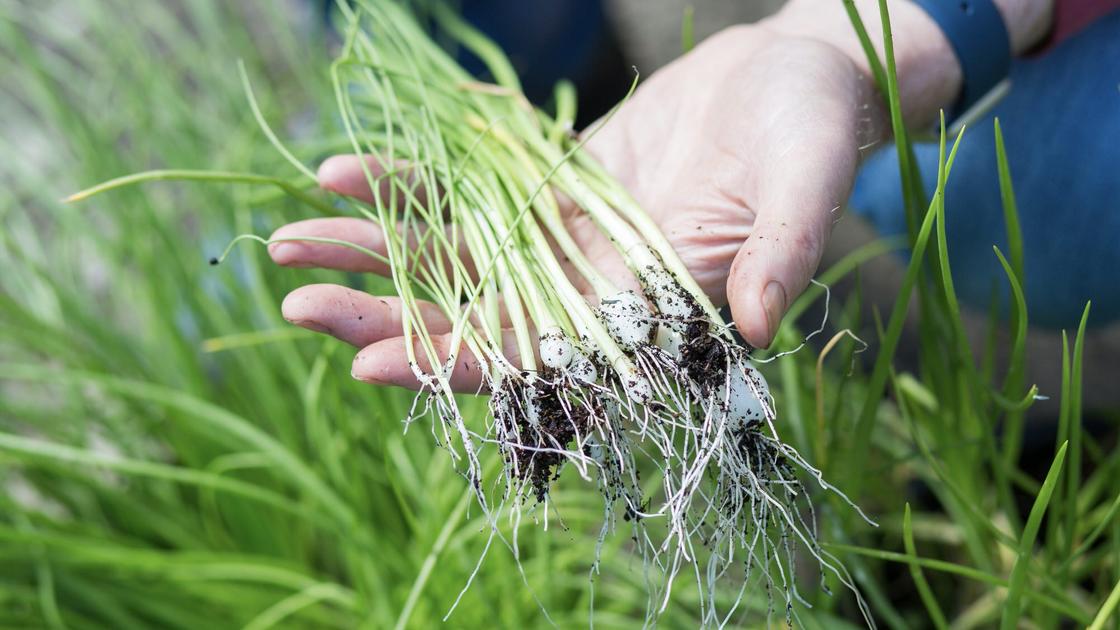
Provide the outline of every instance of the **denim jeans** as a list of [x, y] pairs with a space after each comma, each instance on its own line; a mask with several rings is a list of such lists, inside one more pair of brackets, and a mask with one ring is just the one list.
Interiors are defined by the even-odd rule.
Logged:
[[[991, 245], [998, 245], [1007, 256], [1007, 238], [1000, 197], [993, 127], [994, 116], [1000, 119], [1018, 205], [1024, 248], [1025, 289], [1030, 323], [1053, 328], [1075, 328], [1086, 302], [1092, 300], [1091, 324], [1100, 325], [1120, 319], [1120, 11], [1115, 11], [1042, 57], [1017, 60], [1012, 67], [1010, 92], [985, 118], [966, 129], [946, 190], [946, 227], [954, 284], [962, 301], [978, 309], [988, 308], [994, 293], [1006, 313], [1009, 297], [1008, 284]], [[893, 147], [873, 155], [861, 168], [849, 205], [854, 212], [867, 218], [882, 235], [906, 233], [896, 155]], [[934, 190], [939, 152], [936, 143], [915, 146], [927, 193]]]

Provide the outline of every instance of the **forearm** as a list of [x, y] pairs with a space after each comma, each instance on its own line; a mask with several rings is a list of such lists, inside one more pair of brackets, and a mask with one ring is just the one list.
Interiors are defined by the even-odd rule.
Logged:
[[[938, 110], [950, 107], [959, 95], [962, 85], [961, 68], [948, 41], [935, 22], [919, 7], [908, 0], [888, 0], [904, 119], [911, 125], [922, 125], [934, 119]], [[774, 31], [817, 39], [839, 48], [870, 78], [870, 67], [840, 0], [790, 0], [781, 12], [761, 23]], [[1049, 28], [1055, 0], [993, 0], [1008, 29], [1013, 55], [1022, 54], [1044, 38]], [[882, 56], [882, 32], [877, 0], [854, 0], [878, 53]]]
[[1053, 20], [1055, 0], [993, 0], [1007, 26], [1012, 46], [1012, 53], [1017, 56], [1024, 54], [1045, 38], [1050, 29]]

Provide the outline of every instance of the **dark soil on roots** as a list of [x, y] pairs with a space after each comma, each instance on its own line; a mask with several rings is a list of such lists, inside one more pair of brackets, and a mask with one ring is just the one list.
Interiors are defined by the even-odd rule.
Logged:
[[706, 396], [717, 389], [724, 386], [727, 375], [727, 349], [714, 335], [710, 334], [710, 323], [701, 318], [701, 313], [698, 304], [695, 308], [696, 313], [688, 324], [684, 335], [685, 339], [681, 349], [680, 365], [689, 379], [698, 385], [702, 395]]
[[[580, 404], [565, 405], [563, 388], [559, 387], [547, 376], [536, 384], [533, 396], [538, 410], [538, 424], [533, 427], [526, 414], [519, 414], [517, 421], [519, 444], [512, 449], [510, 456], [515, 458], [521, 479], [529, 481], [538, 501], [543, 501], [547, 496], [551, 482], [559, 477], [560, 469], [566, 458], [565, 454], [557, 451], [564, 450], [577, 435], [586, 435], [591, 423], [591, 411]], [[554, 449], [548, 451], [538, 449]]]

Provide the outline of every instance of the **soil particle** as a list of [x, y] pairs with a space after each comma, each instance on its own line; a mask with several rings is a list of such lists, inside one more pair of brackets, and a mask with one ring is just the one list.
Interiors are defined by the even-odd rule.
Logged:
[[626, 522], [640, 520], [640, 517], [629, 504], [626, 504], [624, 513], [623, 517]]
[[[632, 521], [637, 522], [643, 519], [642, 514], [637, 511], [627, 502], [625, 506], [623, 517], [626, 522], [630, 522]], [[649, 502], [647, 499], [640, 507], [640, 512], [647, 512], [649, 508]]]

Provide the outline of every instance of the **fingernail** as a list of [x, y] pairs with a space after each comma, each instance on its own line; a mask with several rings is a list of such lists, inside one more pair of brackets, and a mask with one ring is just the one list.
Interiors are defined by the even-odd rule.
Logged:
[[306, 329], [325, 334], [331, 334], [331, 329], [313, 320], [295, 319], [286, 320], [293, 324]]
[[268, 248], [269, 254], [277, 264], [290, 264], [296, 248], [288, 243], [272, 243]]
[[767, 321], [768, 339], [771, 341], [776, 333], [786, 306], [786, 294], [783, 286], [777, 281], [771, 281], [765, 288], [762, 297], [762, 301], [763, 307], [766, 313]]
[[363, 383], [375, 385], [386, 385], [391, 383], [384, 382], [375, 377], [368, 374], [361, 374], [356, 370], [352, 369], [351, 374], [352, 378]]
[[352, 378], [361, 382], [374, 385], [390, 385], [397, 384], [379, 377], [378, 370], [369, 368], [372, 366], [364, 365], [370, 359], [360, 354], [355, 357], [352, 365], [351, 374]]
[[306, 255], [306, 250], [302, 247], [300, 243], [288, 242], [274, 243], [269, 246], [269, 253], [275, 263], [283, 266], [295, 268], [309, 268], [314, 266], [313, 262], [309, 262], [302, 257]]

